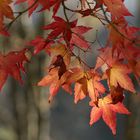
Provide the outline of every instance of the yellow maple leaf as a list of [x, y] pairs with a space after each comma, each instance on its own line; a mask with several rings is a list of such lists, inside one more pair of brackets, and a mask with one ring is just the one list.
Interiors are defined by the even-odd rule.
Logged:
[[110, 70], [110, 86], [112, 86], [117, 87], [118, 85], [118, 83], [121, 87], [134, 93], [135, 91], [134, 86], [128, 74], [130, 73], [130, 72], [129, 68], [125, 65], [123, 64], [115, 63]]

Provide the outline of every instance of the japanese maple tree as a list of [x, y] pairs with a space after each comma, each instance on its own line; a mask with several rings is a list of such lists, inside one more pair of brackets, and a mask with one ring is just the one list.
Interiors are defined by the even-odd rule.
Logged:
[[[12, 36], [12, 32], [10, 32], [10, 28], [26, 11], [31, 18], [32, 14], [38, 14], [38, 12], [44, 12], [47, 10], [53, 13], [52, 16], [52, 22], [41, 29], [49, 33], [45, 36], [37, 36], [32, 40], [26, 43], [25, 49], [18, 51], [12, 51], [6, 54], [0, 51], [0, 87], [1, 91], [9, 75], [22, 84], [22, 78], [20, 72], [25, 72], [24, 65], [25, 63], [29, 62], [28, 52], [32, 53], [34, 58], [35, 56], [42, 51], [50, 57], [50, 63], [47, 67], [47, 71], [46, 76], [41, 79], [37, 84], [39, 86], [49, 86], [49, 102], [51, 102], [58, 92], [60, 88], [64, 89], [69, 95], [74, 94], [74, 102], [77, 103], [85, 98], [89, 98], [89, 104], [92, 108], [90, 116], [90, 126], [96, 122], [101, 118], [110, 128], [113, 134], [116, 134], [116, 113], [125, 114], [130, 114], [130, 113], [123, 103], [125, 93], [129, 94], [137, 93], [132, 78], [133, 76], [139, 85], [140, 79], [140, 51], [139, 28], [134, 26], [130, 25], [126, 19], [127, 16], [133, 16], [124, 4], [124, 0], [79, 0], [75, 1], [76, 8], [71, 8], [68, 2], [71, 0], [14, 0], [16, 1], [8, 0], [0, 0], [0, 34], [3, 36]], [[105, 45], [98, 49], [98, 54], [95, 65], [89, 65], [86, 60], [86, 59], [82, 54], [87, 54], [92, 52], [92, 48], [95, 47], [94, 42], [98, 43], [98, 40], [92, 41], [87, 40], [84, 35], [89, 31], [97, 32], [93, 24], [93, 27], [89, 27], [77, 24], [79, 20], [78, 16], [82, 18], [89, 16], [91, 19], [96, 17], [106, 30], [107, 30], [108, 34]], [[23, 4], [26, 3], [27, 8], [20, 11], [14, 11], [14, 6]], [[63, 10], [63, 15], [61, 18], [58, 13], [61, 7]], [[74, 14], [79, 15], [69, 17], [68, 12], [74, 15]], [[107, 86], [103, 85], [106, 81]], [[72, 89], [72, 85], [74, 85], [74, 89]]]

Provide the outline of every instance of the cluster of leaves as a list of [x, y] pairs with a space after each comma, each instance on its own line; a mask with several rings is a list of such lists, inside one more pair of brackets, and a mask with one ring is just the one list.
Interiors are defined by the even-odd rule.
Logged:
[[[38, 82], [38, 86], [50, 86], [50, 92], [49, 101], [51, 101], [58, 92], [61, 87], [70, 94], [74, 94], [74, 101], [75, 103], [86, 98], [90, 99], [89, 105], [92, 107], [90, 118], [90, 125], [91, 125], [98, 121], [101, 117], [110, 128], [113, 134], [116, 135], [116, 113], [127, 114], [131, 114], [123, 104], [124, 97], [124, 92], [136, 93], [131, 76], [132, 74], [139, 83], [140, 75], [140, 59], [139, 38], [138, 34], [139, 28], [129, 25], [125, 18], [127, 16], [133, 16], [124, 5], [124, 0], [89, 0], [82, 0], [76, 1], [77, 5], [75, 9], [70, 8], [67, 3], [71, 0], [16, 0], [13, 4], [19, 5], [26, 2], [28, 6], [24, 11], [14, 13], [10, 4], [14, 2], [10, 0], [0, 0], [0, 33], [4, 35], [9, 35], [8, 30], [11, 25], [23, 14], [28, 11], [30, 17], [34, 12], [43, 12], [48, 10], [53, 12], [52, 17], [53, 21], [49, 24], [43, 27], [43, 29], [50, 33], [45, 37], [38, 36], [27, 44], [34, 47], [34, 56], [41, 52], [43, 49], [51, 59], [50, 64], [47, 68], [47, 75], [42, 80]], [[89, 16], [91, 17], [97, 18], [108, 31], [108, 37], [105, 46], [100, 49], [97, 58], [95, 66], [89, 66], [83, 58], [81, 53], [88, 53], [92, 48], [91, 42], [87, 41], [84, 36], [84, 34], [93, 29], [92, 27], [78, 25], [78, 18], [69, 18], [67, 12], [71, 12], [73, 14], [77, 14], [81, 15], [81, 18]], [[0, 53], [0, 88], [2, 88], [9, 74], [19, 81], [21, 81], [20, 70], [24, 71], [23, 63], [28, 61], [26, 54], [28, 50], [28, 46], [24, 50], [17, 52], [11, 52], [6, 55]], [[64, 17], [57, 16], [60, 6], [63, 10]], [[4, 22], [6, 18], [11, 19], [10, 23], [7, 26]], [[107, 82], [107, 87], [103, 86], [103, 82]], [[71, 88], [71, 85], [74, 85], [74, 92]], [[79, 50], [77, 54], [75, 50]]]

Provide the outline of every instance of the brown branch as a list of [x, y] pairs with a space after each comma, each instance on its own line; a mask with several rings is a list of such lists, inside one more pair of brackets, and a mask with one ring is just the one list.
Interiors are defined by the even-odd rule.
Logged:
[[107, 22], [112, 26], [114, 30], [124, 38], [129, 41], [135, 44], [136, 45], [140, 45], [140, 44], [137, 43], [133, 40], [129, 38], [119, 31], [115, 25], [109, 20], [103, 7], [101, 5], [101, 9]]
[[38, 1], [39, 0], [35, 0], [35, 1], [31, 6], [24, 10], [20, 12], [15, 12], [13, 13], [18, 13], [18, 15], [8, 24], [6, 28], [7, 28], [8, 31], [9, 29], [13, 24], [14, 23], [16, 22], [19, 17], [20, 17], [29, 10], [35, 6], [35, 5]]

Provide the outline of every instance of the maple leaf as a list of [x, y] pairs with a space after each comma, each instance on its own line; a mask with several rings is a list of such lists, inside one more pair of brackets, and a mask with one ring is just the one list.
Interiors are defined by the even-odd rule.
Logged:
[[49, 69], [51, 70], [52, 68], [59, 67], [58, 73], [59, 79], [60, 79], [62, 75], [66, 72], [66, 65], [65, 65], [63, 57], [60, 55], [58, 55], [53, 58]]
[[48, 39], [54, 39], [60, 35], [62, 34], [63, 37], [66, 42], [69, 41], [70, 41], [71, 37], [71, 28], [75, 27], [77, 23], [77, 20], [75, 20], [71, 22], [68, 23], [68, 22], [61, 18], [56, 16], [52, 17], [54, 18], [54, 22], [50, 23], [50, 24], [45, 26], [43, 29], [46, 30], [50, 29], [53, 30], [48, 36]]
[[73, 68], [69, 69], [69, 71], [70, 75], [66, 82], [68, 85], [72, 85], [70, 84], [75, 83], [74, 90], [74, 102], [76, 103], [80, 100], [84, 99], [87, 95], [87, 77], [86, 79], [85, 74], [82, 68], [74, 67], [76, 68]]
[[68, 73], [63, 73], [63, 75], [61, 75], [61, 78], [59, 74], [58, 75], [59, 71], [59, 68], [57, 67], [52, 69], [51, 69], [47, 76], [46, 75], [43, 79], [42, 77], [42, 80], [38, 82], [38, 86], [46, 86], [50, 85], [50, 89], [49, 92], [50, 90], [49, 103], [58, 92], [61, 86], [67, 93], [68, 91], [71, 95], [72, 92], [68, 85], [65, 85], [65, 81], [66, 81], [69, 75]]
[[123, 87], [122, 89], [119, 85], [118, 87], [112, 87], [110, 91], [111, 96], [112, 100], [112, 103], [115, 104], [119, 102], [122, 102], [124, 98], [123, 91]]
[[62, 87], [65, 91], [70, 93], [71, 94], [72, 92], [69, 84], [66, 84], [67, 82], [68, 77], [70, 76], [70, 72], [68, 70], [67, 72], [66, 66], [64, 62], [63, 57], [60, 55], [59, 55], [54, 59], [52, 60], [52, 64], [50, 65], [49, 72], [39, 83], [38, 81], [38, 86], [46, 86], [50, 85], [50, 90], [49, 103], [57, 93], [60, 87]]
[[116, 49], [117, 45], [115, 44], [120, 44], [125, 46], [129, 46], [127, 45], [131, 43], [130, 39], [131, 41], [136, 40], [137, 36], [136, 38], [136, 34], [140, 29], [140, 28], [139, 28], [132, 26], [128, 26], [128, 24], [124, 17], [120, 17], [122, 18], [116, 19], [112, 18], [112, 24], [114, 25], [109, 24], [108, 27], [110, 33], [109, 36], [108, 40], [109, 44], [111, 42], [114, 48], [115, 47]]
[[119, 102], [116, 104], [112, 104], [112, 101], [110, 96], [107, 96], [102, 99], [99, 99], [98, 104], [98, 105], [97, 107], [94, 103], [90, 103], [91, 107], [92, 105], [93, 107], [91, 111], [90, 118], [90, 125], [92, 125], [96, 122], [102, 117], [105, 123], [109, 126], [112, 131], [112, 132], [115, 136], [116, 132], [116, 113], [124, 114], [128, 114], [126, 115], [130, 114], [130, 113], [121, 102]]
[[48, 75], [43, 78], [42, 79], [42, 80], [38, 82], [38, 86], [46, 86], [50, 85], [50, 95], [49, 100], [51, 101], [53, 97], [54, 96], [55, 96], [58, 91], [60, 87], [59, 79], [58, 74], [58, 68], [53, 68], [55, 69], [51, 69]]
[[74, 101], [76, 104], [79, 100], [83, 100], [87, 95], [87, 85], [86, 78], [84, 77], [82, 78], [75, 83], [74, 90]]
[[82, 68], [80, 67], [75, 67], [68, 70], [71, 72], [71, 75], [68, 80], [68, 83], [73, 83], [83, 78], [85, 74]]
[[3, 31], [4, 29], [4, 22], [3, 24], [4, 17], [11, 19], [14, 19], [13, 12], [10, 6], [10, 5], [12, 2], [12, 0], [0, 0], [0, 32], [3, 32], [5, 35], [5, 31]]
[[132, 15], [125, 6], [123, 2], [123, 0], [103, 0], [104, 4], [106, 5], [109, 12], [114, 16], [119, 18], [123, 16], [132, 16]]
[[76, 26], [77, 22], [77, 20], [75, 20], [71, 22], [68, 23], [68, 22], [63, 19], [59, 17], [56, 17], [55, 15], [54, 20], [56, 20], [52, 23], [48, 25], [43, 28], [45, 30], [50, 30], [48, 29], [54, 30], [50, 32], [48, 36], [48, 39], [54, 39], [58, 37], [58, 36], [62, 34], [62, 36], [66, 42], [66, 44], [69, 40], [70, 44], [71, 45], [75, 45], [82, 48], [86, 49], [89, 48], [89, 44], [88, 43], [84, 38], [82, 35], [83, 34], [87, 32], [93, 28], [82, 26]]
[[50, 102], [57, 93], [61, 86], [66, 92], [67, 92], [71, 94], [72, 92], [70, 87], [70, 83], [67, 82], [69, 75], [70, 77], [71, 72], [67, 71], [67, 67], [66, 67], [70, 62], [70, 57], [71, 57], [69, 53], [67, 53], [67, 51], [65, 47], [65, 45], [58, 43], [60, 44], [55, 45], [52, 47], [50, 47], [47, 51], [51, 54], [52, 58], [51, 65], [50, 63], [49, 69], [49, 73], [43, 78], [42, 79], [39, 83], [38, 81], [38, 86], [46, 86], [50, 85], [50, 93], [49, 100]]
[[91, 73], [92, 78], [91, 76], [91, 78], [87, 80], [87, 85], [89, 96], [91, 99], [91, 100], [95, 102], [96, 100], [97, 102], [97, 100], [100, 95], [101, 94], [105, 93], [106, 90], [104, 86], [102, 85], [100, 81], [101, 81], [101, 80], [100, 76], [96, 73]]
[[[96, 61], [95, 70], [99, 68], [102, 68], [103, 72], [104, 71], [113, 65], [116, 61], [117, 60], [121, 59], [122, 57], [116, 52], [113, 53], [113, 52], [112, 48], [107, 46], [108, 47], [106, 47], [99, 49], [99, 54]], [[104, 68], [105, 66], [105, 70], [103, 70]]]
[[36, 37], [36, 38], [28, 43], [27, 44], [27, 45], [32, 46], [34, 46], [35, 50], [34, 48], [34, 54], [37, 54], [44, 49], [50, 48], [51, 46], [54, 42], [55, 41], [50, 41], [43, 38], [39, 36]]
[[134, 85], [133, 84], [129, 76], [127, 75], [131, 72], [130, 70], [126, 65], [122, 64], [116, 62], [112, 67], [110, 70], [109, 75], [109, 82], [111, 83], [109, 83], [112, 88], [112, 86], [117, 87], [118, 85], [118, 84], [123, 88], [132, 92], [135, 93]]
[[[125, 30], [127, 26], [127, 23], [124, 17], [122, 17], [118, 19], [112, 18], [112, 21], [113, 27], [110, 23], [108, 26], [109, 32], [110, 32], [108, 40], [108, 42], [109, 42], [113, 43], [111, 44], [114, 45], [118, 43], [123, 43], [124, 39], [124, 36], [123, 38], [122, 33], [125, 37]], [[115, 26], [115, 30], [114, 28]]]
[[139, 68], [138, 63], [140, 56], [140, 50], [137, 46], [136, 48], [132, 42], [132, 44], [130, 43], [129, 42], [128, 46], [124, 47], [126, 48], [120, 49], [122, 50], [123, 58], [124, 60], [125, 58], [128, 62], [128, 65], [130, 69], [131, 69], [137, 80], [138, 80], [139, 74], [138, 75], [139, 71]]
[[82, 35], [83, 34], [84, 34], [93, 28], [82, 26], [77, 26], [71, 29], [73, 33], [72, 32], [72, 37], [70, 43], [71, 45], [75, 45], [79, 47], [84, 49], [88, 49], [90, 46], [88, 42], [86, 41]]
[[16, 80], [22, 83], [21, 75], [20, 74], [20, 70], [24, 72], [24, 65], [23, 67], [24, 62], [28, 61], [28, 58], [26, 56], [26, 50], [23, 50], [19, 52], [11, 52], [6, 55], [2, 55], [0, 52], [0, 90], [1, 90], [8, 76], [9, 75], [10, 75]]
[[99, 96], [100, 92], [101, 94], [105, 93], [105, 89], [103, 85], [100, 82], [101, 79], [97, 73], [93, 73], [92, 70], [85, 72], [84, 71], [82, 68], [72, 68], [74, 69], [70, 69], [71, 75], [67, 81], [67, 83], [75, 83], [74, 90], [74, 102], [76, 103], [80, 100], [84, 99], [87, 95], [91, 98], [92, 101], [96, 101], [98, 96]]
[[64, 44], [60, 43], [59, 43], [55, 45], [54, 45], [46, 50], [52, 55], [50, 56], [54, 57], [59, 55], [63, 56], [63, 59], [66, 65], [68, 66], [69, 65], [71, 60], [71, 56], [70, 52], [69, 52]]

